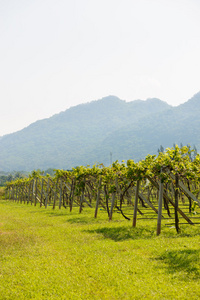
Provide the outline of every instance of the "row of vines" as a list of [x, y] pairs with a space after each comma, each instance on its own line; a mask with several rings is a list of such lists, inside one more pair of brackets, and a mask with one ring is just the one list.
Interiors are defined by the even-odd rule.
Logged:
[[27, 203], [34, 205], [38, 204], [46, 208], [51, 205], [54, 210], [57, 205], [60, 209], [63, 207], [72, 211], [73, 207], [78, 207], [80, 214], [87, 205], [94, 209], [94, 216], [96, 219], [100, 206], [108, 215], [109, 220], [112, 220], [114, 211], [122, 214], [124, 218], [128, 220], [132, 219], [133, 226], [136, 226], [136, 220], [139, 219], [157, 218], [157, 233], [159, 236], [161, 229], [161, 219], [171, 219], [177, 231], [180, 232], [180, 219], [186, 223], [191, 225], [198, 224], [198, 216], [200, 204], [198, 198], [200, 191], [200, 155], [198, 154], [191, 160], [191, 149], [185, 146], [180, 149], [177, 145], [173, 148], [167, 148], [165, 152], [160, 152], [159, 155], [149, 155], [143, 160], [136, 163], [132, 160], [120, 163], [117, 161], [108, 167], [101, 165], [95, 165], [92, 167], [86, 167], [82, 166], [74, 168], [70, 171], [56, 170], [54, 177], [47, 176], [43, 176], [34, 171], [28, 178], [15, 180], [7, 184], [6, 188], [7, 196], [10, 200]]

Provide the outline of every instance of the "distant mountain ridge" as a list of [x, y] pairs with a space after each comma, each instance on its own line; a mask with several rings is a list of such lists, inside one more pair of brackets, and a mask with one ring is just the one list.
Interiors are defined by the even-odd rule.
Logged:
[[110, 164], [110, 153], [112, 153], [113, 160], [131, 159], [138, 160], [143, 158], [148, 154], [156, 154], [158, 149], [161, 144], [165, 147], [171, 147], [173, 143], [194, 144], [200, 149], [200, 140], [199, 136], [200, 124], [199, 116], [200, 110], [200, 92], [186, 102], [177, 107], [173, 107], [164, 102], [155, 98], [144, 100], [137, 100], [130, 102], [122, 100], [115, 96], [110, 96], [84, 104], [77, 105], [66, 110], [49, 118], [35, 122], [22, 130], [2, 137], [0, 140], [0, 170], [6, 171], [19, 170], [30, 171], [34, 169], [42, 169], [55, 168], [70, 169], [75, 166], [80, 165], [92, 165], [96, 163]]

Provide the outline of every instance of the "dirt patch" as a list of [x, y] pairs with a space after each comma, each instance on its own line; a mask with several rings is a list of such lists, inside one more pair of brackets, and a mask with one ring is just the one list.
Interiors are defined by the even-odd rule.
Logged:
[[1, 232], [0, 230], [0, 235], [12, 234], [12, 232]]

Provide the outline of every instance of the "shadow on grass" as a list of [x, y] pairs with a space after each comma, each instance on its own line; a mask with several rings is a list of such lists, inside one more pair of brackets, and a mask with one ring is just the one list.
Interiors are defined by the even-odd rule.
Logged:
[[165, 237], [169, 238], [173, 238], [175, 239], [179, 238], [192, 237], [199, 236], [200, 234], [199, 226], [193, 226], [188, 224], [183, 227], [181, 227], [181, 230], [179, 234], [176, 233], [175, 227], [171, 228], [167, 227], [165, 229], [163, 225], [162, 233], [166, 236]]
[[33, 214], [45, 214], [45, 215], [53, 217], [66, 216], [66, 211], [64, 210], [60, 211], [51, 209], [52, 210], [47, 210], [42, 208], [41, 210], [35, 210], [35, 211], [33, 210], [28, 213]]
[[[163, 254], [155, 259], [161, 261], [166, 265], [166, 272], [170, 274], [175, 274], [180, 273], [180, 278], [187, 280], [188, 278], [186, 277], [189, 275], [193, 277], [193, 279], [199, 279], [200, 277], [200, 270], [199, 266], [200, 256], [200, 250], [195, 250], [188, 249], [184, 250], [179, 250], [167, 251]], [[185, 276], [184, 277], [185, 272], [187, 276]], [[163, 264], [162, 267], [163, 269]]]
[[80, 224], [91, 224], [98, 223], [96, 219], [92, 219], [87, 217], [82, 216], [80, 217], [76, 216], [78, 217], [71, 218], [66, 221], [72, 224], [77, 224], [75, 223]]
[[101, 235], [106, 239], [110, 239], [117, 242], [131, 239], [131, 240], [138, 239], [151, 239], [154, 235], [155, 237], [155, 231], [144, 227], [142, 228], [135, 228], [129, 227], [122, 226], [113, 228], [107, 227], [105, 227], [93, 230], [87, 230], [87, 232], [92, 233], [96, 233]]

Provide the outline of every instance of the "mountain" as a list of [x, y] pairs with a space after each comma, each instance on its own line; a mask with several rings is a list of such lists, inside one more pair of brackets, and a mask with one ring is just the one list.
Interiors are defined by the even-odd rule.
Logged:
[[127, 102], [114, 96], [110, 96], [88, 103], [79, 105], [66, 110], [47, 119], [41, 120], [34, 123], [20, 131], [4, 136], [0, 139], [0, 170], [8, 171], [19, 170], [30, 171], [34, 169], [60, 168], [65, 169], [70, 169], [75, 166], [80, 165], [91, 165], [97, 162], [109, 165], [111, 151], [113, 160], [131, 159], [138, 160], [145, 157], [148, 154], [156, 154], [160, 145], [167, 147], [171, 147], [174, 143], [193, 144], [200, 147], [200, 140], [199, 136], [200, 124], [199, 116], [200, 110], [200, 92], [185, 103], [177, 107], [173, 107], [162, 101], [155, 98], [144, 101], [138, 100]]
[[190, 144], [191, 146], [195, 145], [199, 150], [200, 146], [200, 137], [199, 133], [200, 129], [200, 92], [194, 96], [194, 97], [184, 104], [155, 114], [152, 114], [140, 120], [139, 122], [130, 124], [129, 126], [125, 126], [113, 132], [112, 135], [107, 136], [101, 145], [98, 149], [99, 153], [103, 153], [104, 149], [109, 149], [114, 144], [113, 151], [116, 155], [112, 159], [126, 160], [131, 157], [139, 159], [143, 158], [148, 154], [156, 154], [156, 150], [160, 147], [158, 146], [162, 144], [164, 148], [173, 146], [173, 144], [184, 145]]

